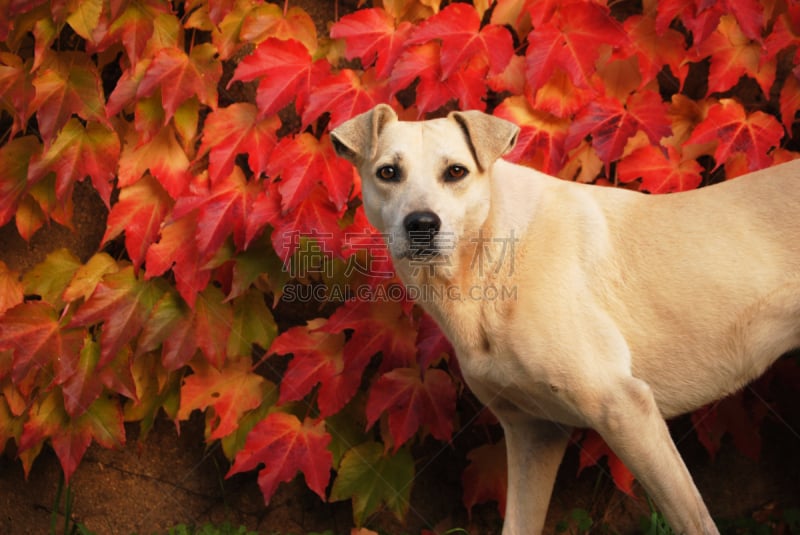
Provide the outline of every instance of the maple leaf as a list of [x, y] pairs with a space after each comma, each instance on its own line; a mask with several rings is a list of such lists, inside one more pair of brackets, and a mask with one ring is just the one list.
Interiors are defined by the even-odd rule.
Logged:
[[193, 321], [196, 335], [196, 343], [208, 362], [220, 370], [226, 362], [228, 343], [228, 338], [231, 334], [233, 322], [233, 312], [230, 304], [225, 302], [225, 297], [221, 290], [212, 285], [210, 285], [199, 294], [195, 304]]
[[607, 457], [608, 467], [614, 482], [618, 489], [630, 496], [634, 496], [633, 487], [634, 477], [624, 464], [608, 446], [599, 434], [591, 430], [585, 432], [579, 456], [579, 463], [578, 474], [586, 467], [596, 465], [602, 457]]
[[125, 231], [125, 245], [129, 256], [135, 267], [139, 267], [144, 260], [148, 249], [157, 239], [163, 221], [173, 204], [171, 197], [151, 175], [146, 175], [133, 184], [120, 189], [118, 201], [111, 209], [107, 221], [107, 225], [101, 243], [106, 243]]
[[34, 92], [32, 82], [32, 74], [33, 70], [31, 61], [24, 62], [19, 56], [6, 52], [0, 52], [0, 108], [8, 112], [13, 121], [9, 136], [13, 140], [19, 131], [24, 129], [31, 112], [30, 106]]
[[37, 92], [31, 104], [31, 109], [35, 109], [39, 128], [46, 146], [50, 143], [54, 136], [69, 120], [75, 114], [87, 121], [107, 123], [104, 110], [104, 99], [100, 77], [96, 67], [86, 54], [75, 52], [63, 52], [49, 51], [32, 81]]
[[749, 170], [754, 171], [771, 165], [771, 160], [768, 154], [769, 150], [779, 144], [784, 132], [780, 123], [772, 116], [760, 111], [747, 114], [743, 106], [733, 99], [721, 99], [717, 104], [710, 107], [706, 117], [695, 129], [685, 145], [709, 143], [716, 143], [714, 154], [717, 169], [737, 153], [744, 153], [747, 157]]
[[148, 141], [141, 143], [137, 133], [132, 129], [125, 137], [119, 163], [119, 174], [118, 187], [130, 186], [142, 177], [149, 170], [174, 200], [178, 198], [186, 191], [191, 180], [191, 174], [189, 170], [190, 162], [185, 152], [176, 139], [175, 128], [171, 124], [160, 129], [158, 133]]
[[417, 79], [420, 81], [416, 88], [416, 106], [420, 114], [435, 111], [456, 98], [461, 109], [485, 109], [483, 100], [487, 94], [486, 67], [481, 65], [480, 59], [476, 58], [462, 65], [448, 78], [444, 80], [439, 61], [440, 45], [438, 41], [430, 41], [424, 44], [409, 47], [396, 63], [389, 81], [390, 89], [395, 93], [407, 87]]
[[171, 217], [178, 219], [193, 213], [197, 213], [197, 232], [195, 240], [201, 264], [208, 262], [220, 248], [228, 236], [232, 235], [234, 243], [239, 249], [244, 249], [246, 224], [250, 207], [256, 195], [259, 185], [257, 181], [247, 182], [240, 168], [235, 166], [233, 172], [223, 179], [212, 184], [208, 189], [206, 184], [194, 184], [187, 195], [177, 200]]
[[319, 319], [310, 321], [304, 326], [293, 327], [275, 338], [269, 350], [270, 353], [281, 354], [291, 353], [293, 357], [281, 382], [279, 403], [301, 399], [310, 392], [316, 384], [320, 384], [317, 403], [323, 418], [336, 413], [354, 396], [360, 385], [362, 376], [367, 363], [355, 362], [351, 359], [345, 360], [342, 350], [345, 341], [342, 333], [332, 334], [321, 330], [326, 320]]
[[23, 281], [25, 288], [25, 293], [29, 295], [38, 295], [42, 300], [61, 309], [63, 292], [81, 265], [80, 260], [69, 249], [62, 248], [49, 253], [42, 262], [36, 265], [23, 276]]
[[58, 312], [50, 305], [44, 302], [31, 302], [20, 304], [8, 310], [0, 319], [0, 350], [12, 350], [12, 380], [19, 385], [32, 373], [36, 375], [38, 371], [51, 363], [55, 363], [57, 376], [56, 380], [65, 380], [73, 371], [82, 343], [83, 329], [66, 328], [61, 324]]
[[271, 238], [273, 247], [285, 264], [297, 250], [300, 246], [300, 237], [312, 237], [320, 242], [324, 251], [333, 254], [340, 254], [343, 233], [338, 223], [345, 209], [338, 209], [330, 202], [328, 191], [320, 184], [316, 184], [296, 208], [274, 221], [274, 228]]
[[486, 66], [493, 75], [503, 71], [514, 54], [512, 38], [507, 29], [502, 26], [490, 24], [482, 28], [480, 18], [474, 6], [462, 3], [454, 3], [422, 22], [413, 32], [407, 43], [411, 45], [422, 44], [433, 39], [441, 40], [441, 66], [443, 79], [447, 79], [463, 64], [472, 62], [477, 58], [481, 64]]
[[504, 514], [506, 507], [506, 491], [508, 483], [506, 444], [504, 439], [492, 444], [485, 444], [474, 449], [466, 454], [470, 464], [463, 470], [462, 477], [463, 495], [462, 500], [470, 516], [473, 508], [477, 504], [493, 500], [497, 502], [500, 515]]
[[109, 26], [106, 38], [108, 42], [121, 42], [131, 65], [135, 65], [144, 54], [149, 40], [158, 27], [160, 31], [164, 25], [161, 21], [165, 15], [169, 15], [169, 9], [163, 4], [155, 0], [148, 0], [141, 2], [127, 3], [122, 11]]
[[660, 32], [656, 29], [656, 20], [654, 16], [635, 15], [626, 19], [622, 25], [629, 38], [622, 46], [620, 53], [623, 57], [636, 56], [640, 73], [642, 78], [640, 86], [643, 87], [654, 81], [664, 65], [668, 66], [673, 75], [677, 78], [682, 89], [689, 72], [689, 59], [686, 48], [685, 38], [678, 31], [671, 29], [666, 29]]
[[259, 4], [245, 16], [241, 25], [240, 39], [245, 42], [259, 43], [268, 38], [275, 38], [282, 40], [294, 39], [302, 43], [311, 52], [317, 51], [318, 41], [315, 23], [307, 11], [298, 6], [283, 7], [273, 4]]
[[362, 67], [366, 69], [374, 65], [377, 77], [385, 79], [389, 77], [395, 62], [399, 57], [406, 45], [406, 41], [414, 27], [410, 22], [406, 21], [396, 24], [394, 18], [382, 8], [360, 9], [343, 17], [331, 26], [330, 35], [332, 39], [343, 39], [346, 44], [346, 59], [351, 60], [357, 58], [361, 61]]
[[624, 104], [614, 98], [605, 97], [596, 99], [577, 115], [571, 126], [565, 143], [568, 148], [574, 148], [587, 134], [591, 133], [593, 146], [605, 164], [607, 171], [611, 162], [620, 158], [628, 140], [638, 131], [646, 133], [651, 143], [658, 144], [662, 138], [672, 133], [667, 113], [667, 106], [661, 99], [660, 94], [650, 91], [643, 91], [632, 94]]
[[302, 114], [312, 90], [330, 71], [330, 64], [325, 60], [313, 60], [307, 48], [300, 42], [292, 39], [284, 40], [269, 38], [260, 44], [253, 53], [246, 57], [238, 64], [231, 82], [239, 80], [247, 82], [259, 79], [256, 97], [256, 104], [261, 113], [265, 117], [276, 113], [294, 100], [296, 110]]
[[548, 21], [536, 27], [528, 36], [528, 48], [526, 54], [528, 83], [535, 89], [541, 88], [558, 68], [566, 72], [575, 86], [581, 88], [590, 87], [590, 79], [595, 70], [603, 45], [614, 47], [621, 46], [626, 40], [626, 36], [619, 24], [610, 15], [608, 8], [592, 2], [568, 2], [560, 5]]
[[28, 164], [41, 149], [41, 145], [35, 136], [24, 136], [12, 139], [0, 147], [0, 226], [8, 223], [17, 211], [18, 204], [28, 188], [27, 178], [28, 174]]
[[248, 435], [244, 447], [236, 455], [234, 463], [226, 477], [264, 465], [259, 473], [258, 482], [266, 503], [268, 505], [279, 483], [291, 481], [299, 470], [304, 474], [307, 486], [312, 490], [324, 501], [332, 463], [332, 454], [326, 449], [332, 438], [325, 429], [325, 421], [306, 418], [302, 423], [296, 416], [280, 412], [273, 412], [257, 424]]
[[776, 61], [774, 56], [766, 57], [764, 49], [760, 44], [752, 41], [742, 30], [733, 16], [726, 15], [721, 18], [717, 29], [706, 39], [697, 45], [696, 52], [698, 58], [710, 57], [710, 67], [708, 79], [708, 93], [723, 92], [735, 86], [743, 75], [749, 75], [758, 82], [764, 94], [768, 95], [775, 79], [776, 71]]
[[787, 78], [781, 91], [779, 100], [782, 122], [787, 131], [791, 131], [797, 112], [800, 108], [800, 79], [796, 76], [790, 74]]
[[389, 428], [391, 433], [395, 452], [422, 426], [426, 426], [433, 436], [440, 440], [450, 440], [453, 428], [453, 415], [455, 411], [456, 391], [451, 378], [446, 372], [438, 369], [427, 369], [422, 376], [420, 370], [412, 368], [396, 368], [380, 377], [371, 387], [366, 407], [367, 427], [371, 427], [384, 412], [388, 413]]
[[53, 143], [49, 145], [39, 157], [33, 159], [29, 168], [29, 181], [34, 182], [40, 180], [49, 170], [56, 173], [56, 198], [62, 200], [71, 196], [74, 184], [89, 176], [95, 189], [109, 208], [112, 189], [111, 182], [116, 174], [120, 151], [120, 143], [116, 132], [102, 124], [91, 122], [84, 127], [77, 119], [71, 118], [58, 134]]
[[217, 85], [222, 74], [222, 66], [216, 57], [216, 51], [213, 45], [207, 43], [193, 46], [189, 54], [176, 47], [162, 49], [155, 53], [137, 88], [136, 97], [140, 99], [152, 96], [160, 88], [162, 105], [165, 112], [165, 123], [174, 115], [179, 105], [191, 97], [196, 97], [202, 103], [214, 109], [217, 105]]
[[125, 434], [121, 410], [118, 403], [112, 398], [105, 396], [99, 398], [79, 417], [71, 418], [64, 412], [62, 398], [56, 390], [48, 394], [31, 408], [28, 421], [25, 423], [19, 446], [21, 452], [34, 448], [48, 437], [61, 464], [66, 485], [93, 440], [107, 448], [123, 445], [125, 441]]
[[244, 414], [259, 407], [262, 402], [262, 385], [264, 379], [251, 371], [251, 364], [247, 358], [242, 358], [227, 362], [221, 371], [209, 365], [197, 364], [192, 365], [193, 374], [185, 377], [182, 383], [180, 407], [177, 416], [178, 420], [187, 420], [192, 411], [213, 408], [213, 416], [206, 420], [206, 434], [208, 440], [220, 439], [236, 431], [239, 421]]
[[139, 279], [134, 272], [133, 267], [129, 266], [115, 273], [108, 274], [97, 286], [91, 297], [78, 308], [69, 325], [70, 327], [87, 326], [102, 322], [103, 326], [101, 337], [101, 358], [98, 366], [105, 367], [116, 355], [120, 350], [137, 336], [155, 304], [164, 291], [155, 283]]
[[768, 409], [764, 403], [756, 403], [750, 409], [746, 406], [744, 394], [740, 392], [715, 404], [704, 407], [692, 413], [691, 419], [699, 440], [713, 460], [720, 449], [722, 439], [726, 434], [730, 434], [738, 450], [757, 462], [760, 455], [762, 443], [759, 433], [753, 431], [759, 429], [767, 413]]
[[420, 368], [425, 369], [437, 364], [444, 357], [452, 361], [454, 354], [454, 350], [451, 343], [444, 335], [436, 322], [427, 314], [423, 314], [419, 322], [416, 344], [419, 353], [417, 361]]
[[166, 222], [161, 231], [161, 235], [158, 242], [150, 246], [145, 256], [146, 278], [149, 279], [164, 274], [167, 270], [172, 269], [175, 279], [177, 290], [190, 307], [194, 307], [197, 295], [202, 289], [206, 287], [211, 277], [211, 270], [203, 268], [196, 240], [198, 220], [198, 214], [196, 210], [180, 218]]
[[19, 273], [10, 269], [1, 259], [0, 261], [0, 318], [9, 309], [17, 305], [22, 303], [24, 297], [23, 290], [23, 286], [19, 279]]
[[387, 300], [366, 301], [362, 300], [351, 300], [336, 309], [322, 329], [326, 332], [335, 333], [349, 329], [353, 331], [344, 349], [345, 354], [350, 361], [365, 367], [371, 357], [380, 352], [382, 356], [382, 366], [384, 370], [408, 366], [413, 363], [416, 352], [415, 340], [417, 333], [412, 319], [399, 302]]
[[268, 159], [277, 141], [276, 133], [280, 125], [280, 120], [275, 114], [262, 119], [255, 105], [248, 103], [236, 103], [213, 111], [206, 117], [202, 142], [198, 156], [209, 153], [209, 177], [212, 182], [216, 182], [230, 175], [233, 171], [235, 160], [239, 154], [247, 154], [250, 170], [257, 175], [266, 172]]
[[163, 368], [167, 371], [175, 371], [186, 365], [194, 356], [197, 350], [197, 345], [191, 309], [172, 292], [165, 292], [154, 306], [152, 312], [143, 327], [137, 342], [137, 358], [146, 353], [155, 351], [162, 345], [161, 358]]
[[354, 520], [357, 526], [363, 525], [369, 517], [384, 505], [401, 521], [409, 510], [411, 488], [415, 475], [414, 461], [410, 453], [405, 448], [392, 455], [387, 455], [383, 450], [383, 446], [376, 442], [365, 442], [348, 450], [343, 457], [331, 491], [330, 501], [338, 501], [352, 499]]
[[309, 125], [324, 113], [330, 113], [330, 121], [329, 128], [334, 128], [349, 119], [372, 108], [377, 104], [388, 100], [390, 91], [385, 79], [378, 78], [372, 70], [365, 72], [359, 76], [355, 71], [348, 69], [342, 69], [337, 73], [320, 80], [310, 95], [306, 108], [302, 111], [302, 119], [304, 127]]
[[282, 211], [288, 212], [298, 207], [309, 195], [318, 183], [324, 184], [330, 200], [338, 210], [343, 209], [351, 191], [353, 183], [353, 168], [348, 162], [336, 156], [332, 145], [327, 136], [320, 141], [307, 132], [297, 136], [282, 138], [267, 165], [267, 171], [269, 175], [280, 178], [277, 189], [280, 194]]
[[120, 267], [114, 259], [106, 253], [102, 252], [94, 255], [83, 265], [78, 266], [68, 284], [64, 289], [61, 298], [66, 302], [71, 302], [81, 298], [85, 300], [89, 298], [94, 291], [97, 285], [103, 278], [107, 274], [118, 271]]
[[231, 356], [250, 356], [253, 351], [253, 344], [257, 345], [263, 349], [268, 349], [277, 335], [277, 326], [270, 310], [266, 305], [263, 293], [253, 288], [249, 288], [245, 293], [234, 300], [233, 321], [228, 341], [227, 354]]
[[656, 146], [648, 145], [632, 152], [618, 163], [617, 170], [620, 181], [627, 183], [642, 178], [641, 190], [656, 194], [684, 191], [695, 189], [701, 185], [703, 167], [694, 159], [681, 158], [681, 154], [673, 146], [668, 146], [666, 156], [663, 150]]
[[512, 96], [505, 99], [495, 110], [494, 115], [508, 120], [517, 124], [520, 128], [517, 142], [513, 150], [503, 157], [511, 161], [527, 165], [551, 174], [557, 173], [563, 166], [565, 158], [565, 145], [570, 121], [552, 115], [532, 108], [524, 97], [518, 96]]

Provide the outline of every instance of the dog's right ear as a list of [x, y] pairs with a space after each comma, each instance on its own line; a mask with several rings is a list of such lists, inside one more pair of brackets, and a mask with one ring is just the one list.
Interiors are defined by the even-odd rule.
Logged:
[[377, 146], [377, 141], [380, 134], [385, 125], [391, 122], [397, 121], [397, 115], [391, 107], [385, 104], [379, 104], [371, 110], [355, 117], [342, 124], [333, 130], [330, 135], [335, 150], [338, 155], [357, 165], [366, 160], [374, 157]]

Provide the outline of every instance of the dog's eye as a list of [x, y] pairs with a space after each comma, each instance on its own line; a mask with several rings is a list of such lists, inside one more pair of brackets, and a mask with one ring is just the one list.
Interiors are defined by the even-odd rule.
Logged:
[[446, 172], [445, 179], [447, 181], [457, 181], [462, 179], [466, 177], [469, 171], [464, 167], [459, 165], [452, 165], [448, 167]]
[[397, 171], [395, 167], [387, 165], [379, 168], [376, 173], [377, 178], [384, 181], [395, 181], [397, 178]]

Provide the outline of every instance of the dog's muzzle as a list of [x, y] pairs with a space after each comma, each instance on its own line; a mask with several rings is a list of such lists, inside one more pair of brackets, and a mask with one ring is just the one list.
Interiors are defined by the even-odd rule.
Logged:
[[439, 254], [438, 249], [435, 244], [435, 239], [441, 228], [441, 221], [439, 217], [436, 213], [429, 211], [416, 211], [408, 214], [404, 219], [403, 223], [409, 242], [409, 255], [413, 258], [418, 259], [435, 256]]

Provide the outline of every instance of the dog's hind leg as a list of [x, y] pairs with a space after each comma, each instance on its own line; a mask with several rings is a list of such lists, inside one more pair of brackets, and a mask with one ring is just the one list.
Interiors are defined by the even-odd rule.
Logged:
[[718, 535], [718, 531], [690, 475], [671, 438], [666, 423], [658, 409], [650, 387], [646, 383], [628, 375], [605, 383], [602, 392], [595, 391], [589, 403], [592, 408], [586, 415], [593, 428], [598, 431], [610, 447], [633, 473], [659, 508], [675, 533], [694, 535]]
[[549, 421], [533, 419], [529, 416], [516, 412], [505, 413], [498, 410], [496, 413], [504, 429], [508, 460], [508, 490], [503, 535], [528, 535], [541, 533], [543, 528], [556, 475], [573, 429]]

